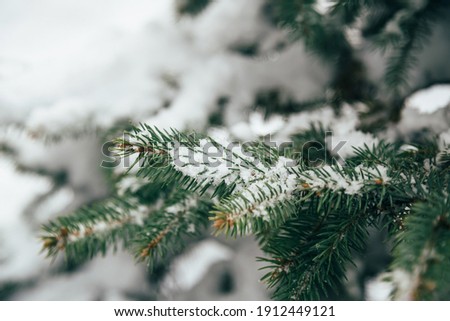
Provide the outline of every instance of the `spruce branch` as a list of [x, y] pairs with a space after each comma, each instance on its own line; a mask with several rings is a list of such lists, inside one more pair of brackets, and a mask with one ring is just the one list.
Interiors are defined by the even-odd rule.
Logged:
[[166, 203], [164, 207], [152, 214], [151, 220], [148, 220], [141, 231], [134, 236], [132, 247], [138, 261], [145, 261], [150, 268], [170, 254], [180, 251], [186, 243], [184, 238], [189, 237], [191, 238], [200, 234], [204, 231], [208, 221], [208, 212], [210, 208], [209, 202], [195, 198], [189, 193], [184, 191], [182, 192], [176, 192]]
[[206, 139], [199, 135], [189, 135], [173, 130], [169, 133], [160, 131], [147, 125], [141, 124], [141, 126], [133, 128], [132, 132], [128, 133], [129, 138], [116, 140], [117, 155], [125, 157], [137, 155], [130, 169], [138, 167], [137, 175], [148, 179], [153, 182], [166, 184], [175, 183], [180, 184], [187, 189], [203, 194], [207, 191], [213, 189], [213, 195], [223, 196], [230, 194], [240, 179], [239, 174], [241, 169], [256, 172], [261, 172], [260, 168], [254, 165], [254, 159], [245, 154], [242, 150], [234, 150], [234, 145], [229, 142], [218, 143], [211, 138]]
[[[322, 215], [311, 213], [305, 208], [298, 213], [297, 217], [288, 222], [273, 239], [269, 240], [264, 248], [266, 252], [271, 253], [275, 256], [275, 260], [269, 259], [274, 265], [269, 273], [264, 278], [270, 286], [277, 286], [274, 297], [283, 300], [317, 300], [326, 297], [330, 291], [337, 289], [344, 279], [346, 262], [352, 262], [353, 251], [362, 251], [365, 243], [367, 219], [370, 212], [359, 211], [359, 206], [355, 206], [361, 200], [356, 197], [345, 196], [331, 201], [334, 206], [323, 209]], [[353, 206], [339, 208], [338, 203], [346, 204], [349, 200]], [[282, 242], [288, 244], [280, 251], [278, 244]], [[317, 202], [312, 201], [308, 204], [313, 207], [317, 207]], [[296, 228], [302, 228], [299, 232]], [[305, 215], [308, 219], [304, 220]]]
[[294, 40], [302, 39], [306, 47], [306, 49], [322, 57], [326, 61], [335, 61], [344, 52], [348, 51], [350, 47], [340, 27], [332, 20], [319, 13], [316, 9], [316, 0], [299, 1], [293, 0], [287, 0], [272, 3], [274, 13], [273, 14], [276, 21], [280, 26], [289, 30], [291, 35]]
[[402, 289], [398, 288], [394, 289], [393, 298], [401, 299], [424, 300], [445, 300], [450, 298], [450, 291], [448, 285], [450, 281], [448, 274], [450, 267], [450, 201], [448, 185], [445, 190], [433, 192], [431, 196], [427, 201], [414, 204], [411, 211], [405, 222], [405, 229], [403, 233], [399, 233], [396, 240], [397, 245], [394, 251], [394, 261], [392, 267], [394, 271], [399, 269], [407, 272], [409, 277], [409, 285]]
[[370, 10], [379, 5], [379, 1], [371, 0], [338, 0], [340, 1], [335, 1], [331, 9], [331, 14], [337, 16], [341, 16], [345, 24], [349, 25], [355, 22], [356, 19], [361, 15], [361, 11], [364, 9]]
[[404, 9], [405, 13], [397, 23], [401, 34], [400, 36], [389, 37], [389, 33], [385, 38], [389, 40], [377, 42], [383, 46], [388, 46], [390, 41], [395, 46], [392, 54], [388, 60], [385, 75], [385, 81], [388, 89], [396, 93], [408, 86], [408, 78], [410, 70], [417, 64], [417, 53], [424, 47], [432, 32], [432, 26], [440, 18], [440, 14], [443, 9], [448, 6], [448, 2], [439, 0], [432, 0], [427, 2], [424, 7], [411, 13], [409, 8]]
[[213, 214], [214, 225], [218, 231], [226, 230], [224, 231], [233, 235], [241, 234], [255, 233], [261, 230], [280, 223], [292, 213], [294, 193], [297, 187], [297, 177], [285, 164], [291, 163], [293, 159], [287, 159], [281, 156], [273, 167], [260, 167], [263, 172], [254, 174], [251, 180], [236, 188], [237, 192], [233, 193], [231, 196], [220, 201], [215, 207]]
[[[261, 142], [254, 142], [240, 146], [223, 140], [194, 134], [189, 135], [175, 131], [164, 131], [142, 124], [125, 137], [116, 141], [117, 152], [123, 157], [136, 157], [128, 172], [119, 176], [115, 196], [106, 201], [83, 209], [71, 216], [60, 218], [44, 227], [43, 246], [51, 256], [63, 250], [68, 257], [89, 258], [99, 252], [105, 253], [107, 247], [122, 241], [134, 252], [137, 260], [146, 262], [150, 267], [182, 249], [186, 240], [204, 232], [209, 221], [215, 232], [233, 236], [248, 234], [255, 235], [267, 257], [261, 259], [269, 270], [263, 279], [270, 287], [275, 287], [274, 297], [278, 299], [296, 299], [305, 300], [326, 298], [341, 288], [345, 279], [346, 267], [353, 262], [354, 255], [364, 251], [368, 227], [382, 224], [398, 242], [399, 258], [412, 249], [405, 243], [410, 233], [424, 209], [417, 204], [428, 204], [448, 195], [449, 181], [446, 163], [447, 147], [440, 151], [438, 144], [430, 142], [405, 150], [396, 144], [380, 143], [356, 149], [354, 155], [343, 163], [332, 162], [310, 165], [301, 157], [289, 158], [280, 155], [280, 151]], [[432, 222], [416, 252], [414, 262], [402, 262], [403, 266], [415, 264], [420, 267], [410, 273], [412, 280], [422, 280], [424, 275], [435, 268], [429, 268], [430, 256], [438, 238], [430, 237], [430, 229], [447, 227], [448, 200], [439, 206]], [[310, 131], [297, 137], [300, 141], [324, 131], [313, 126]]]
[[60, 252], [64, 252], [67, 258], [76, 261], [81, 261], [92, 258], [99, 253], [105, 254], [110, 246], [116, 246], [119, 241], [122, 241], [124, 246], [128, 246], [131, 239], [134, 235], [142, 226], [143, 222], [148, 215], [148, 210], [143, 206], [138, 204], [137, 199], [130, 197], [118, 198], [112, 197], [96, 204], [82, 208], [70, 216], [64, 217], [60, 217], [53, 221], [43, 226], [43, 234], [41, 237], [43, 244], [43, 250], [47, 252], [48, 256], [55, 256]]

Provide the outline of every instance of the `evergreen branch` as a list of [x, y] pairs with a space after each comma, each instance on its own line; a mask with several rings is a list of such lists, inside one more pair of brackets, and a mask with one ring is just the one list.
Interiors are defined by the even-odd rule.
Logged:
[[165, 258], [168, 254], [176, 252], [183, 248], [185, 244], [184, 237], [192, 237], [201, 233], [204, 229], [208, 221], [208, 211], [210, 208], [208, 203], [192, 197], [190, 193], [183, 192], [177, 194], [171, 199], [166, 204], [163, 208], [153, 214], [152, 219], [147, 221], [143, 230], [135, 235], [133, 248], [139, 261], [146, 261], [148, 266], [151, 268], [160, 260]]
[[312, 0], [301, 1], [293, 0], [287, 0], [283, 1], [278, 1], [273, 3], [273, 8], [275, 19], [281, 26], [289, 30], [294, 40], [303, 39], [306, 49], [317, 54], [322, 57], [327, 61], [331, 60], [335, 60], [344, 52], [348, 51], [350, 47], [340, 27], [329, 19], [326, 19], [319, 13], [315, 10], [316, 1]]
[[[51, 257], [63, 251], [69, 260], [82, 261], [121, 243], [134, 252], [136, 258], [152, 267], [184, 247], [187, 239], [201, 235], [211, 223], [215, 233], [235, 236], [247, 234], [255, 235], [267, 257], [261, 258], [269, 272], [262, 278], [274, 291], [274, 298], [286, 300], [308, 300], [329, 299], [331, 294], [342, 289], [347, 266], [353, 263], [354, 255], [364, 251], [369, 227], [386, 228], [396, 244], [391, 274], [398, 272], [407, 280], [402, 284], [395, 284], [394, 298], [443, 300], [450, 298], [450, 243], [450, 152], [447, 146], [441, 151], [437, 142], [423, 142], [404, 151], [399, 144], [379, 143], [354, 150], [356, 155], [339, 163], [326, 148], [316, 153], [314, 161], [295, 145], [284, 154], [263, 142], [254, 142], [241, 145], [203, 135], [187, 134], [173, 129], [164, 131], [143, 123], [136, 127], [130, 125], [125, 137], [115, 140], [115, 151], [120, 157], [133, 159], [132, 164], [126, 173], [111, 171], [110, 184], [116, 189], [110, 198], [81, 209], [72, 215], [59, 218], [43, 226], [43, 249]], [[328, 102], [336, 111], [345, 102], [365, 102], [370, 108], [370, 124], [382, 118], [375, 111], [393, 104], [397, 112], [404, 99], [399, 95], [408, 85], [408, 79], [442, 9], [450, 4], [449, 0], [406, 1], [336, 0], [330, 12], [321, 14], [316, 0], [267, 1], [276, 24], [286, 28], [294, 40], [302, 40], [307, 52], [316, 54], [325, 62], [334, 64], [333, 76], [323, 97], [300, 103], [284, 97], [277, 91], [257, 93], [254, 105], [263, 106], [268, 114], [274, 112], [288, 114], [296, 109], [308, 109]], [[371, 41], [374, 46], [389, 53], [384, 78], [385, 85], [398, 97], [380, 101], [371, 99], [377, 88], [366, 77], [366, 69], [359, 57], [361, 35]], [[319, 124], [312, 124], [311, 128], [292, 137], [297, 145], [326, 146], [326, 129]], [[211, 4], [211, 0], [178, 0], [176, 9], [180, 15], [186, 14], [195, 16]], [[231, 49], [249, 55], [257, 54], [259, 43], [253, 44], [231, 44]], [[282, 50], [286, 45], [273, 30], [269, 30], [269, 37], [264, 45], [274, 45], [275, 50]], [[209, 120], [222, 118], [223, 108], [230, 97], [221, 97], [218, 102], [220, 111]], [[14, 153], [9, 144], [0, 142], [0, 153]], [[66, 136], [54, 136], [55, 141]], [[43, 134], [34, 133], [37, 139]]]
[[335, 158], [327, 148], [326, 137], [328, 132], [331, 132], [331, 130], [322, 126], [323, 124], [311, 123], [309, 129], [297, 134], [293, 135], [292, 139], [293, 141], [293, 147], [283, 151], [285, 157], [293, 158], [297, 160], [301, 159], [301, 163], [312, 167], [320, 165], [332, 164], [336, 162]]
[[436, 22], [443, 7], [449, 4], [444, 1], [438, 0], [428, 1], [424, 7], [407, 16], [398, 22], [398, 27], [402, 33], [402, 40], [396, 39], [394, 43], [396, 46], [394, 52], [388, 60], [385, 75], [385, 80], [387, 87], [395, 92], [407, 86], [408, 82], [407, 80], [409, 72], [417, 63], [417, 54], [431, 34], [432, 30], [432, 25]]
[[213, 214], [214, 226], [218, 231], [224, 231], [233, 235], [244, 234], [251, 232], [255, 233], [260, 230], [265, 226], [264, 222], [273, 223], [268, 225], [272, 227], [274, 222], [281, 222], [290, 215], [292, 206], [292, 201], [297, 184], [297, 177], [286, 165], [290, 163], [292, 164], [292, 160], [280, 157], [277, 163], [272, 167], [259, 167], [264, 171], [261, 173], [254, 172], [251, 179], [245, 182], [242, 186], [238, 186], [236, 192], [216, 205]]
[[133, 236], [141, 227], [145, 219], [148, 214], [148, 210], [144, 206], [139, 206], [135, 198], [131, 198], [127, 200], [116, 198], [111, 198], [87, 207], [82, 208], [72, 215], [65, 217], [60, 217], [46, 225], [43, 226], [44, 235], [40, 236], [43, 242], [43, 248], [49, 256], [56, 256], [59, 252], [64, 251], [66, 257], [72, 260], [79, 261], [92, 258], [99, 253], [104, 255], [109, 247], [117, 244], [120, 239], [123, 242], [124, 246], [128, 246], [130, 240]]
[[[280, 299], [321, 299], [340, 289], [345, 278], [346, 265], [351, 264], [354, 254], [364, 250], [368, 226], [383, 222], [392, 235], [402, 234], [409, 227], [404, 221], [415, 215], [409, 210], [415, 203], [429, 201], [437, 191], [449, 190], [446, 150], [440, 152], [436, 141], [404, 151], [399, 146], [382, 142], [371, 147], [366, 146], [355, 150], [355, 155], [343, 164], [324, 164], [314, 167], [302, 161], [302, 155], [296, 160], [281, 156], [278, 150], [259, 142], [250, 143], [236, 149], [236, 145], [208, 137], [182, 134], [176, 131], [164, 132], [146, 125], [132, 129], [130, 136], [117, 141], [117, 150], [122, 157], [136, 156], [136, 160], [128, 172], [117, 177], [117, 196], [79, 211], [73, 216], [60, 218], [44, 227], [44, 247], [51, 256], [64, 249], [67, 257], [80, 259], [89, 258], [99, 252], [105, 253], [108, 246], [123, 240], [133, 251], [138, 260], [147, 262], [150, 267], [184, 247], [185, 239], [204, 231], [209, 217], [216, 232], [234, 236], [251, 233], [257, 237], [262, 248], [271, 257], [263, 259], [270, 270], [262, 279], [271, 287], [275, 287], [274, 297]], [[431, 243], [427, 241], [417, 256], [418, 272], [410, 272], [412, 279], [423, 279], [422, 275], [430, 270], [428, 265]], [[323, 133], [323, 128], [314, 128], [296, 138], [300, 141]], [[212, 201], [201, 200], [203, 194], [207, 194]], [[163, 206], [157, 200], [164, 200]]]
[[[303, 196], [298, 204], [298, 213], [273, 232], [259, 234], [264, 240], [264, 250], [273, 257], [261, 260], [268, 262], [271, 270], [263, 279], [271, 287], [276, 287], [274, 297], [278, 299], [315, 300], [329, 297], [330, 291], [335, 291], [340, 287], [345, 274], [345, 262], [352, 262], [353, 252], [359, 252], [363, 250], [368, 225], [373, 225], [382, 216], [387, 221], [393, 234], [404, 231], [405, 226], [403, 217], [410, 215], [408, 206], [420, 199], [426, 198], [429, 189], [442, 190], [444, 182], [438, 171], [429, 173], [423, 168], [414, 168], [416, 173], [410, 175], [411, 166], [404, 163], [417, 161], [403, 155], [399, 166], [398, 151], [391, 145], [383, 145], [372, 148], [360, 149], [356, 158], [345, 167], [337, 165], [298, 171], [298, 175]], [[361, 183], [357, 192], [348, 193], [351, 182], [356, 181]], [[396, 167], [407, 171], [393, 171]], [[429, 187], [422, 187], [424, 183], [420, 179], [427, 183]], [[411, 180], [416, 175], [418, 182]], [[378, 152], [385, 157], [377, 157]], [[392, 152], [383, 153], [384, 149]], [[356, 159], [361, 163], [354, 163]]]
[[450, 291], [448, 287], [450, 280], [448, 273], [450, 266], [450, 204], [449, 189], [447, 185], [447, 189], [442, 191], [437, 191], [431, 195], [427, 202], [418, 203], [413, 205], [411, 214], [405, 221], [405, 231], [397, 236], [397, 245], [394, 251], [394, 262], [392, 266], [394, 270], [399, 269], [406, 271], [410, 279], [408, 285], [395, 289], [393, 294], [394, 298], [420, 300], [446, 300], [450, 298]]
[[195, 135], [189, 136], [173, 130], [169, 133], [160, 131], [147, 125], [141, 124], [140, 128], [134, 128], [133, 133], [129, 133], [130, 138], [116, 140], [118, 155], [125, 157], [138, 154], [130, 170], [139, 165], [137, 175], [155, 182], [166, 184], [175, 183], [180, 184], [189, 190], [202, 194], [209, 190], [213, 190], [213, 195], [225, 196], [230, 194], [238, 184], [242, 184], [246, 180], [250, 180], [249, 175], [256, 175], [253, 173], [263, 173], [261, 162], [268, 164], [271, 157], [277, 157], [276, 153], [271, 149], [260, 144], [249, 144], [241, 147], [229, 142], [218, 142], [211, 138], [200, 138]]
[[[270, 286], [278, 286], [273, 297], [283, 300], [316, 300], [326, 298], [329, 292], [338, 288], [344, 278], [346, 262], [351, 262], [353, 255], [352, 251], [360, 251], [364, 248], [369, 212], [361, 211], [357, 205], [361, 200], [365, 202], [369, 201], [370, 197], [361, 197], [346, 196], [329, 201], [334, 205], [328, 208], [329, 212], [321, 211], [323, 215], [311, 214], [303, 211], [299, 212], [297, 217], [287, 223], [273, 239], [269, 240], [264, 250], [275, 255], [275, 260], [271, 260], [273, 265], [272, 271], [265, 275], [265, 279]], [[280, 243], [285, 241], [290, 245], [281, 251], [278, 247]], [[350, 201], [350, 206], [345, 208], [337, 206], [341, 203], [346, 204]], [[310, 206], [317, 208], [317, 202], [311, 201]], [[306, 222], [304, 216], [309, 218]], [[295, 229], [301, 227], [300, 231]], [[298, 238], [299, 233], [302, 237]]]
[[363, 8], [372, 9], [377, 3], [377, 1], [371, 0], [339, 0], [334, 3], [331, 9], [331, 15], [341, 15], [343, 19], [345, 24], [352, 24], [360, 15]]

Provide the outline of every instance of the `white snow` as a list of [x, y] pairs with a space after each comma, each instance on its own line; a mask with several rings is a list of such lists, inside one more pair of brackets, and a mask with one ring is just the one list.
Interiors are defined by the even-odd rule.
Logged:
[[360, 194], [362, 188], [367, 185], [380, 184], [387, 184], [391, 181], [391, 177], [387, 175], [388, 168], [382, 165], [377, 165], [374, 167], [367, 167], [359, 164], [355, 169], [356, 173], [353, 175], [345, 174], [343, 166], [339, 165], [328, 165], [312, 170], [303, 171], [298, 173], [299, 178], [302, 184], [300, 184], [299, 189], [318, 191], [325, 189], [330, 189], [334, 191], [344, 191], [344, 193], [349, 195]]
[[387, 173], [388, 169], [386, 166], [382, 165], [376, 165], [375, 167], [371, 167], [359, 166], [358, 167], [361, 171], [364, 174], [368, 174], [369, 177], [378, 178], [376, 179], [381, 179], [382, 183], [387, 183], [391, 181], [391, 177], [389, 177]]
[[37, 241], [36, 232], [32, 225], [26, 223], [31, 219], [24, 216], [25, 212], [33, 200], [49, 191], [52, 186], [48, 179], [32, 174], [21, 173], [16, 171], [12, 161], [0, 156], [0, 193], [2, 200], [0, 207], [0, 282], [9, 281], [23, 280], [40, 274], [43, 268], [47, 263], [44, 257], [39, 255], [40, 245]]
[[423, 113], [432, 113], [439, 109], [446, 107], [450, 102], [450, 85], [435, 85], [428, 88], [420, 90], [416, 92], [409, 96], [405, 102], [406, 108], [413, 108]]
[[334, 115], [332, 108], [328, 106], [314, 110], [293, 114], [287, 119], [286, 124], [275, 137], [278, 142], [284, 142], [289, 141], [289, 137], [294, 134], [303, 132], [311, 128], [311, 125], [317, 125], [321, 124], [324, 129], [327, 130], [326, 145], [327, 149], [335, 152], [335, 156], [341, 159], [345, 159], [354, 155], [354, 148], [360, 148], [366, 145], [371, 146], [379, 142], [378, 138], [369, 133], [364, 133], [357, 129], [359, 122], [358, 110], [364, 108], [362, 104], [352, 106], [347, 104], [342, 107], [341, 113], [338, 117]]
[[398, 300], [403, 301], [412, 299], [414, 289], [414, 285], [412, 279], [412, 275], [408, 272], [402, 269], [395, 269], [394, 271], [382, 273], [375, 278], [368, 281], [366, 285], [367, 292], [366, 297], [367, 300], [375, 300], [379, 301], [394, 300]]
[[386, 301], [390, 300], [391, 294], [393, 290], [393, 287], [391, 283], [381, 280], [379, 278], [375, 278], [366, 282], [365, 286], [366, 290], [366, 298], [364, 299], [371, 301]]
[[89, 262], [75, 272], [70, 274], [62, 274], [49, 277], [44, 275], [39, 278], [37, 284], [33, 287], [19, 291], [13, 296], [13, 300], [91, 300], [127, 300], [126, 292], [129, 294], [134, 293], [140, 295], [149, 293], [149, 289], [146, 281], [146, 272], [144, 266], [135, 264], [131, 255], [120, 252], [115, 254], [110, 253], [105, 257], [98, 257]]
[[327, 14], [333, 5], [334, 3], [334, 1], [330, 0], [318, 0], [314, 5], [316, 11], [323, 15]]
[[[196, 246], [176, 260], [169, 273], [162, 283], [162, 289], [166, 295], [170, 296], [172, 292], [187, 291], [195, 286], [202, 278], [211, 266], [218, 262], [225, 260], [229, 260], [232, 256], [232, 251], [227, 247], [214, 240], [206, 240], [197, 244]], [[185, 272], [189, 270], [189, 274]]]
[[140, 110], [147, 109], [152, 100], [152, 92], [160, 90], [148, 75], [148, 71], [144, 64], [142, 50], [147, 50], [140, 43], [149, 22], [156, 24], [170, 24], [171, 5], [172, 1], [147, 1], [139, 0], [125, 6], [123, 1], [117, 0], [110, 1], [104, 0], [94, 2], [80, 1], [68, 1], [44, 0], [34, 4], [24, 0], [17, 1], [3, 1], [0, 13], [0, 42], [3, 47], [0, 56], [0, 66], [13, 66], [11, 71], [0, 77], [0, 96], [2, 121], [15, 120], [25, 120], [30, 127], [58, 132], [66, 125], [83, 125], [90, 117], [109, 126], [112, 119], [129, 115], [127, 108], [134, 108], [137, 117]]
[[74, 201], [75, 195], [73, 189], [68, 187], [64, 187], [59, 189], [55, 192], [48, 195], [49, 196], [34, 208], [33, 219], [42, 224], [48, 222], [48, 220], [56, 218], [58, 216], [65, 214], [67, 210], [67, 206]]
[[[192, 148], [181, 146], [171, 151], [173, 167], [185, 175], [194, 179], [200, 184], [210, 183], [216, 188], [222, 181], [228, 185], [236, 184], [233, 194], [240, 196], [241, 209], [248, 208], [244, 200], [250, 200], [253, 204], [252, 214], [257, 217], [261, 216], [265, 219], [269, 219], [267, 209], [284, 200], [290, 198], [297, 185], [296, 175], [290, 172], [289, 167], [293, 167], [294, 160], [282, 157], [273, 165], [264, 165], [254, 157], [245, 153], [242, 145], [235, 145], [236, 149], [231, 147], [218, 149], [208, 139], [201, 139], [198, 147]], [[271, 196], [264, 200], [259, 197], [260, 193]], [[237, 219], [241, 213], [231, 213]], [[272, 191], [268, 186], [272, 187]]]
[[438, 135], [448, 130], [450, 121], [448, 114], [450, 108], [450, 107], [441, 108], [431, 113], [424, 113], [413, 108], [407, 108], [403, 109], [400, 122], [394, 125], [390, 125], [387, 131], [382, 135], [389, 140], [393, 140], [399, 137], [407, 137], [416, 132], [424, 131], [425, 130]]
[[255, 140], [261, 137], [271, 134], [275, 134], [280, 131], [285, 124], [284, 120], [281, 116], [277, 115], [273, 115], [265, 120], [263, 114], [260, 112], [254, 112], [249, 115], [248, 122], [244, 121], [234, 125], [229, 129], [233, 136], [245, 140]]

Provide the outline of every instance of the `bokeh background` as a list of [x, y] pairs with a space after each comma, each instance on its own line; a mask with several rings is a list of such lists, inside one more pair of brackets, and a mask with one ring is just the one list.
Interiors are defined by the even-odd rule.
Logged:
[[[409, 76], [410, 89], [401, 93], [406, 102], [399, 121], [389, 122], [376, 134], [360, 131], [360, 113], [368, 107], [361, 103], [346, 105], [339, 116], [334, 115], [332, 107], [318, 103], [320, 108], [304, 108], [303, 102], [325, 101], [330, 94], [330, 82], [336, 75], [336, 67], [325, 63], [306, 49], [301, 41], [292, 41], [288, 32], [272, 21], [270, 0], [217, 0], [213, 1], [161, 0], [64, 0], [0, 0], [0, 300], [179, 300], [268, 299], [270, 294], [259, 280], [262, 275], [255, 257], [262, 255], [253, 239], [227, 240], [206, 235], [180, 255], [174, 257], [170, 265], [150, 275], [143, 264], [135, 264], [132, 256], [120, 250], [77, 266], [66, 265], [61, 257], [53, 261], [40, 252], [40, 225], [57, 216], [66, 215], [83, 205], [107, 196], [111, 189], [101, 167], [102, 145], [108, 138], [108, 131], [133, 122], [146, 122], [159, 127], [207, 132], [214, 128], [221, 128], [240, 140], [254, 139], [271, 133], [280, 141], [318, 121], [329, 125], [340, 139], [345, 139], [354, 147], [382, 139], [406, 138], [428, 131], [440, 139], [450, 141], [450, 86], [450, 65], [448, 61], [450, 54], [450, 19], [443, 19], [434, 25], [432, 35]], [[374, 243], [358, 271], [350, 270], [349, 277], [355, 298], [383, 299], [383, 289], [375, 279], [389, 259], [373, 235]], [[381, 82], [386, 61], [383, 53], [373, 50], [356, 28], [346, 33], [364, 67], [364, 73], [373, 85]], [[317, 10], [326, 12], [329, 1], [317, 1]], [[383, 98], [383, 87], [373, 94]]]

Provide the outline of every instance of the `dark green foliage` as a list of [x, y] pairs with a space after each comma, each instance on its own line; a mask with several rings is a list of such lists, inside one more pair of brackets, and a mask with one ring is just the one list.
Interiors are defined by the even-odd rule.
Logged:
[[449, 172], [450, 170], [450, 150], [445, 150], [438, 154], [438, 160], [437, 158], [438, 166], [441, 168], [446, 172]]
[[235, 52], [239, 53], [244, 56], [256, 56], [258, 53], [258, 44], [254, 43], [240, 43], [233, 45], [230, 49]]
[[332, 132], [326, 129], [320, 124], [311, 124], [309, 129], [292, 137], [292, 147], [283, 152], [287, 157], [291, 157], [299, 160], [307, 166], [311, 166], [314, 167], [327, 164], [335, 164], [337, 160], [335, 155], [332, 155], [327, 145], [326, 140], [327, 135]]
[[[449, 5], [448, 1], [432, 0], [427, 3], [425, 7], [418, 10], [398, 21], [398, 27], [401, 31], [400, 39], [395, 39], [390, 41], [396, 45], [393, 53], [388, 60], [385, 77], [385, 80], [388, 88], [401, 89], [408, 85], [408, 72], [418, 63], [416, 55], [422, 49], [426, 41], [430, 37], [432, 30], [432, 25], [437, 21], [440, 16], [441, 11], [444, 7]], [[380, 45], [385, 45], [382, 40]], [[391, 38], [388, 34], [387, 39]], [[384, 42], [390, 42], [385, 39]]]
[[4, 301], [9, 299], [10, 295], [11, 295], [16, 291], [21, 288], [22, 285], [20, 283], [14, 282], [7, 282], [0, 285], [0, 301]]
[[[341, 1], [336, 1], [333, 6], [331, 10], [332, 15], [341, 16], [344, 23], [345, 24], [349, 25], [355, 22], [356, 18], [360, 15], [363, 8], [367, 6], [372, 6], [375, 4], [384, 2], [385, 1], [363, 0], [343, 0]], [[394, 2], [396, 1], [391, 1]]]
[[[275, 258], [267, 260], [273, 263], [272, 270], [264, 278], [270, 286], [276, 286], [274, 298], [282, 300], [318, 300], [326, 298], [330, 295], [329, 291], [338, 289], [345, 276], [345, 265], [353, 259], [353, 251], [361, 252], [364, 248], [368, 218], [366, 213], [357, 212], [356, 205], [346, 216], [341, 212], [335, 212], [319, 215], [311, 215], [310, 210], [300, 212], [297, 219], [287, 223], [280, 233], [263, 248]], [[277, 248], [279, 244], [291, 244], [291, 248], [284, 247], [282, 251]], [[300, 218], [302, 216], [309, 216], [309, 218]]]
[[397, 236], [397, 245], [394, 251], [394, 258], [393, 267], [399, 269], [403, 269], [411, 274], [412, 282], [412, 286], [408, 293], [410, 298], [416, 300], [446, 300], [450, 299], [450, 276], [448, 272], [450, 269], [450, 202], [449, 189], [448, 186], [439, 193], [435, 193], [425, 202], [420, 202], [413, 205], [410, 216], [405, 219], [405, 231]]
[[[91, 258], [100, 253], [104, 255], [110, 246], [115, 246], [121, 241], [125, 247], [128, 245], [130, 240], [139, 229], [138, 225], [135, 223], [129, 213], [137, 209], [136, 201], [130, 201], [130, 195], [124, 195], [124, 198], [111, 198], [79, 210], [73, 215], [69, 217], [62, 217], [42, 227], [45, 233], [42, 237], [44, 248], [51, 256], [56, 255], [59, 251], [64, 250], [68, 258], [73, 261], [83, 261]], [[98, 223], [102, 223], [102, 229], [97, 231]], [[109, 225], [112, 227], [104, 228], [103, 225]]]
[[179, 14], [183, 15], [187, 15], [194, 16], [199, 14], [200, 13], [210, 4], [211, 0], [177, 0], [177, 10]]
[[138, 260], [142, 261], [146, 261], [148, 266], [152, 267], [169, 254], [178, 252], [183, 249], [186, 243], [185, 238], [191, 238], [204, 232], [208, 221], [208, 212], [210, 209], [210, 204], [201, 200], [194, 199], [190, 193], [180, 193], [176, 192], [175, 197], [170, 198], [162, 209], [156, 211], [151, 214], [151, 218], [145, 224], [142, 230], [134, 235], [134, 239], [133, 250]]
[[308, 101], [298, 102], [293, 99], [287, 95], [283, 95], [283, 93], [278, 90], [268, 90], [257, 93], [253, 105], [257, 108], [263, 110], [267, 116], [275, 113], [284, 115], [288, 115], [295, 112], [310, 110], [324, 106], [327, 101], [323, 98], [319, 98]]
[[[61, 218], [45, 227], [44, 246], [52, 256], [63, 249], [69, 258], [85, 259], [106, 251], [109, 246], [122, 242], [134, 252], [138, 260], [145, 260], [150, 267], [183, 247], [186, 238], [191, 238], [204, 230], [209, 219], [217, 232], [236, 237], [250, 233], [256, 236], [268, 257], [260, 259], [266, 262], [269, 271], [263, 279], [270, 287], [275, 287], [274, 298], [286, 300], [304, 300], [329, 298], [333, 293], [343, 288], [347, 266], [352, 263], [356, 254], [364, 252], [369, 227], [386, 228], [397, 241], [393, 268], [422, 265], [421, 253], [428, 247], [440, 254], [435, 263], [425, 270], [429, 287], [435, 276], [447, 267], [450, 253], [446, 252], [449, 205], [448, 197], [449, 179], [445, 154], [438, 160], [439, 147], [432, 142], [416, 146], [417, 150], [401, 151], [400, 145], [381, 143], [355, 150], [355, 155], [342, 166], [334, 162], [313, 164], [302, 161], [302, 151], [297, 151], [297, 165], [286, 169], [279, 167], [279, 151], [260, 142], [248, 143], [244, 149], [262, 164], [252, 163], [235, 153], [243, 161], [240, 166], [265, 173], [248, 182], [238, 177], [234, 182], [200, 181], [181, 172], [173, 166], [172, 149], [176, 141], [195, 150], [199, 143], [199, 136], [175, 132], [165, 132], [143, 125], [139, 128], [134, 128], [129, 138], [117, 141], [117, 148], [123, 156], [136, 155], [138, 160], [131, 169], [140, 166], [135, 174], [142, 182], [124, 194], [78, 211], [75, 215]], [[323, 136], [326, 131], [319, 126], [312, 126], [309, 130], [295, 137], [298, 143]], [[284, 188], [284, 175], [295, 175], [297, 183], [294, 190]], [[443, 289], [429, 294], [419, 294], [417, 298], [446, 298], [447, 292]], [[140, 220], [131, 214], [139, 208], [145, 207], [145, 214]], [[203, 200], [202, 195], [214, 196], [218, 199], [214, 204]], [[99, 222], [113, 226], [95, 233]], [[354, 191], [346, 187], [351, 182], [356, 182], [359, 187]], [[84, 232], [83, 237], [72, 239], [81, 229], [82, 224]], [[271, 179], [273, 167], [281, 172]], [[430, 203], [436, 204], [428, 217]], [[164, 200], [163, 206], [157, 205], [159, 200]]]
[[294, 40], [300, 39], [304, 42], [307, 49], [324, 58], [329, 62], [334, 61], [345, 51], [350, 49], [347, 41], [342, 31], [338, 26], [337, 22], [332, 19], [327, 19], [315, 10], [315, 0], [307, 0], [303, 1], [293, 0], [285, 0], [283, 1], [276, 1], [270, 2], [268, 12], [270, 12], [272, 20], [279, 26], [289, 30]]

